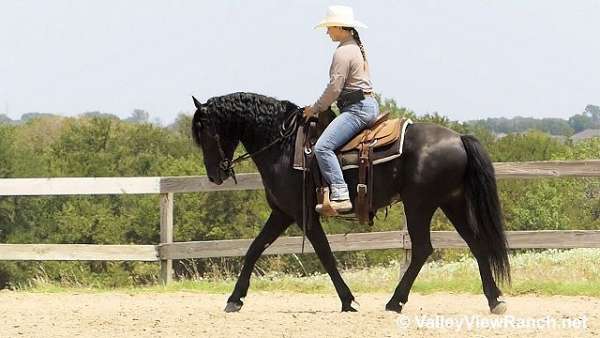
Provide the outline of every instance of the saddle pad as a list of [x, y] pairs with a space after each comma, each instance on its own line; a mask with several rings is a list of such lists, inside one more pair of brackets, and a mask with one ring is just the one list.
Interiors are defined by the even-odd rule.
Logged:
[[358, 150], [361, 143], [374, 143], [372, 148], [376, 148], [390, 144], [400, 137], [402, 122], [405, 119], [397, 119], [387, 120], [374, 126], [374, 129], [365, 129], [350, 140], [340, 151], [341, 153], [356, 149]]

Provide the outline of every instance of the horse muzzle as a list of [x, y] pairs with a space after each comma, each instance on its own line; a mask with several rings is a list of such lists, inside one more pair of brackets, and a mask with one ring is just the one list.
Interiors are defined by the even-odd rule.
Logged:
[[220, 185], [225, 181], [219, 176], [220, 177], [216, 177], [208, 176], [208, 180], [212, 183], [217, 184], [215, 185]]

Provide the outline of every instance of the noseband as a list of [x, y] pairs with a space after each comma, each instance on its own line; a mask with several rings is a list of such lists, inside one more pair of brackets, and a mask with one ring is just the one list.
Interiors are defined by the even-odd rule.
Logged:
[[220, 139], [219, 134], [215, 133], [214, 135], [211, 135], [215, 140], [220, 157], [220, 160], [218, 166], [221, 171], [225, 174], [225, 178], [232, 177], [236, 185], [237, 181], [233, 167], [233, 163], [229, 160], [226, 157], [220, 142]]

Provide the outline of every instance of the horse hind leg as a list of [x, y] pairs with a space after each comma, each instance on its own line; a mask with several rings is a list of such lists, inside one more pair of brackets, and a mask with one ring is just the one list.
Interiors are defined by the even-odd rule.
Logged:
[[437, 207], [424, 205], [417, 207], [411, 207], [410, 204], [405, 202], [405, 210], [407, 226], [411, 241], [411, 256], [410, 263], [403, 275], [392, 297], [385, 306], [386, 311], [394, 311], [400, 313], [404, 304], [407, 302], [410, 290], [419, 272], [426, 261], [433, 251], [430, 238], [430, 223], [433, 215]]
[[503, 314], [506, 310], [506, 303], [497, 299], [502, 294], [493, 277], [489, 261], [489, 255], [485, 246], [476, 238], [473, 230], [469, 227], [467, 219], [467, 207], [463, 194], [455, 197], [441, 207], [444, 213], [454, 226], [463, 239], [464, 239], [477, 261], [482, 283], [483, 291], [487, 299], [490, 310], [493, 314]]

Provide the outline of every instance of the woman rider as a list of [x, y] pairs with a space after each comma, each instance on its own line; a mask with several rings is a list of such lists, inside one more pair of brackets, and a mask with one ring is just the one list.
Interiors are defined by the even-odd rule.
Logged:
[[[324, 19], [314, 28], [327, 27], [327, 33], [334, 42], [340, 42], [334, 54], [329, 72], [330, 80], [322, 95], [313, 105], [305, 107], [304, 112], [305, 117], [310, 117], [328, 109], [335, 100], [341, 112], [327, 127], [317, 141], [314, 150], [322, 175], [330, 187], [330, 203], [332, 208], [340, 212], [350, 211], [352, 207], [349, 197], [349, 192], [340, 167], [335, 151], [342, 146], [363, 129], [372, 125], [379, 113], [378, 103], [372, 95], [372, 88], [367, 60], [365, 51], [356, 28], [360, 27], [367, 28], [364, 24], [354, 19], [352, 8], [344, 6], [330, 6]], [[323, 207], [320, 203], [316, 208], [319, 213]]]

